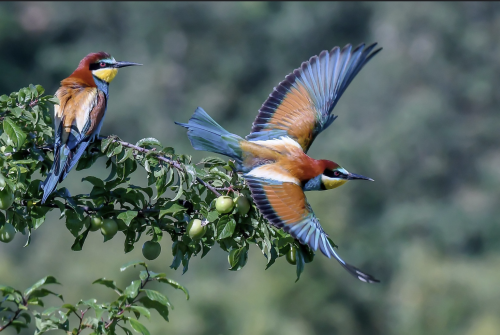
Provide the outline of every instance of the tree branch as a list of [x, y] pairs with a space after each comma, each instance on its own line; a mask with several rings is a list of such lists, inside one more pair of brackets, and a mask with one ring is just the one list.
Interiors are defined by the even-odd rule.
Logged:
[[[160, 154], [155, 152], [155, 150], [148, 149], [134, 145], [133, 144], [116, 139], [112, 139], [113, 142], [118, 143], [125, 147], [131, 148], [139, 152], [147, 154], [148, 153], [153, 152], [158, 159], [166, 163], [180, 171], [183, 170], [181, 165], [176, 161], [170, 159]], [[217, 196], [221, 196], [221, 195], [216, 188], [210, 185], [200, 178], [196, 176], [196, 180], [212, 192]], [[99, 140], [107, 139], [107, 137], [98, 137]]]

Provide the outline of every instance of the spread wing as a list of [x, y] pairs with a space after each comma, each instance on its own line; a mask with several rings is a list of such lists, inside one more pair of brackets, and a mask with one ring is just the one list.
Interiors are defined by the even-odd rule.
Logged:
[[[370, 283], [379, 281], [373, 277], [361, 271], [355, 267], [343, 261], [336, 252], [328, 239], [328, 235], [325, 233], [307, 201], [303, 191], [298, 180], [288, 174], [281, 168], [273, 164], [269, 164], [256, 168], [244, 175], [247, 183], [251, 191], [255, 204], [265, 218], [273, 225], [284, 230], [289, 233], [303, 244], [307, 244], [315, 251], [319, 248], [323, 254], [330, 258], [333, 256], [347, 271], [362, 281]], [[269, 175], [273, 178], [269, 180]]]
[[59, 182], [63, 180], [78, 161], [92, 139], [96, 136], [102, 122], [106, 109], [106, 97], [103, 92], [91, 87], [76, 89], [62, 87], [56, 94], [60, 101], [60, 105], [55, 105], [55, 133], [54, 162], [42, 186], [44, 193], [42, 200], [42, 204], [52, 192]]
[[317, 135], [331, 124], [337, 118], [331, 112], [349, 84], [368, 61], [382, 49], [374, 50], [376, 43], [366, 47], [363, 43], [353, 50], [350, 44], [346, 45], [341, 51], [338, 47], [333, 48], [330, 52], [324, 51], [318, 56], [311, 57], [309, 61], [302, 63], [301, 67], [295, 70], [284, 79], [274, 90], [262, 106], [252, 128], [251, 132], [245, 139], [250, 140], [268, 140], [287, 136], [297, 141], [306, 153]]

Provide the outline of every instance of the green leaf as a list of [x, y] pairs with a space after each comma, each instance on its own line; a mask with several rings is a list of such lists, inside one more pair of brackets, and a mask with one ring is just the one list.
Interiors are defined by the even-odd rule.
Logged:
[[248, 246], [246, 245], [238, 249], [236, 249], [236, 251], [232, 250], [229, 255], [228, 259], [230, 264], [230, 266], [229, 270], [233, 271], [237, 271], [244, 267], [247, 261], [248, 257]]
[[37, 91], [39, 96], [40, 96], [41, 94], [42, 96], [45, 91], [45, 89], [40, 85], [36, 85], [35, 87]]
[[185, 169], [187, 173], [188, 178], [187, 181], [188, 187], [191, 187], [194, 180], [196, 180], [196, 169], [191, 165], [185, 165]]
[[138, 295], [138, 291], [141, 284], [141, 280], [134, 280], [136, 281], [132, 281], [132, 283], [127, 287], [125, 289], [123, 293], [123, 295], [124, 295], [130, 298], [134, 298]]
[[157, 281], [159, 282], [168, 284], [173, 287], [181, 290], [185, 293], [187, 301], [188, 299], [189, 301], [189, 293], [187, 289], [183, 286], [176, 282], [168, 278], [158, 278]]
[[303, 272], [305, 263], [303, 254], [299, 248], [297, 248], [296, 253], [296, 268], [297, 278], [295, 282], [297, 282], [300, 278], [301, 273]]
[[142, 147], [143, 146], [150, 145], [154, 145], [161, 146], [161, 144], [157, 139], [153, 138], [146, 138], [139, 140], [136, 144], [136, 146]]
[[169, 301], [167, 297], [159, 292], [154, 290], [146, 289], [141, 289], [140, 292], [144, 292], [148, 298], [152, 300], [152, 301], [156, 301], [161, 304], [165, 306], [171, 306]]
[[88, 228], [87, 230], [86, 230], [76, 238], [72, 246], [71, 245], [71, 250], [76, 251], [81, 251], [83, 247], [83, 245], [89, 232]]
[[150, 319], [151, 314], [150, 314], [149, 310], [143, 307], [139, 306], [131, 306], [130, 309], [139, 313], [149, 319]]
[[4, 296], [5, 295], [10, 294], [15, 292], [16, 290], [13, 288], [9, 286], [0, 285], [0, 292], [2, 292]]
[[50, 98], [49, 97], [48, 101], [58, 105], [60, 104], [60, 100], [56, 97], [55, 96]]
[[222, 217], [221, 217], [217, 225], [217, 239], [221, 239], [232, 236], [234, 232], [236, 226], [236, 222], [235, 221], [232, 217], [224, 216]]
[[219, 216], [219, 212], [215, 210], [216, 211], [213, 211], [209, 212], [206, 218], [209, 222], [214, 222]]
[[184, 207], [175, 202], [170, 202], [164, 207], [165, 208], [160, 210], [159, 219], [161, 219], [164, 215], [169, 214], [175, 215], [175, 213], [176, 213], [188, 210]]
[[183, 181], [183, 177], [181, 173], [179, 173], [178, 176], [179, 178], [178, 183], [179, 183], [177, 192], [176, 196], [170, 201], [174, 202], [180, 198], [182, 196], [183, 192], [183, 185], [182, 187]]
[[226, 165], [226, 161], [218, 157], [208, 156], [210, 157], [203, 158], [200, 162], [200, 164], [204, 164], [204, 167], [213, 167]]
[[129, 226], [131, 221], [136, 217], [137, 217], [138, 213], [137, 211], [125, 211], [127, 212], [120, 213], [117, 217], [117, 218], [122, 220], [127, 226]]
[[144, 335], [150, 335], [150, 334], [146, 327], [138, 321], [134, 319], [130, 318], [128, 319], [132, 327], [135, 331]]
[[120, 267], [120, 271], [124, 271], [130, 267], [133, 266], [140, 265], [146, 268], [147, 268], [145, 262], [139, 261], [132, 261], [125, 264]]
[[114, 139], [115, 138], [109, 137], [104, 139], [101, 142], [101, 152], [104, 153], [105, 153], [110, 144], [113, 143]]
[[168, 307], [161, 304], [156, 301], [154, 301], [145, 296], [144, 296], [139, 299], [139, 302], [143, 304], [146, 308], [150, 309], [154, 309], [162, 316], [165, 321], [169, 321], [168, 318], [169, 310], [168, 312]]
[[61, 308], [57, 307], [53, 306], [54, 307], [50, 307], [43, 311], [42, 314], [44, 316], [48, 316], [55, 312], [56, 311], [60, 309]]
[[69, 310], [67, 311], [76, 312], [77, 308], [74, 306], [70, 304], [65, 304], [60, 308], [64, 308]]
[[19, 315], [19, 316], [23, 318], [24, 318], [24, 319], [27, 324], [30, 323], [31, 323], [31, 317], [28, 313], [24, 312]]
[[47, 276], [39, 281], [29, 288], [25, 290], [24, 295], [25, 296], [27, 297], [28, 296], [34, 291], [45, 285], [52, 284], [61, 284], [52, 276]]
[[[117, 326], [121, 328], [125, 333], [127, 335], [132, 335], [133, 333], [127, 328], [122, 327], [121, 325], [117, 324]], [[97, 335], [97, 333], [92, 333], [89, 335]]]
[[7, 117], [5, 117], [2, 124], [3, 124], [3, 128], [4, 130], [14, 143], [18, 150], [22, 145], [23, 145], [26, 139], [26, 135], [21, 129], [11, 118]]
[[53, 292], [44, 288], [40, 288], [42, 289], [38, 289], [31, 292], [30, 297], [31, 298], [39, 298], [44, 297], [48, 295], [53, 295], [59, 298], [63, 301], [63, 296], [59, 294]]
[[91, 284], [98, 284], [103, 285], [114, 290], [120, 292], [118, 293], [123, 293], [123, 291], [119, 288], [116, 285], [115, 281], [111, 280], [108, 280], [104, 278], [101, 278], [96, 280]]
[[98, 187], [103, 188], [105, 187], [104, 182], [100, 179], [96, 177], [90, 176], [86, 176], [88, 177], [82, 178], [82, 183], [83, 181], [87, 181], [89, 182], [93, 185]]

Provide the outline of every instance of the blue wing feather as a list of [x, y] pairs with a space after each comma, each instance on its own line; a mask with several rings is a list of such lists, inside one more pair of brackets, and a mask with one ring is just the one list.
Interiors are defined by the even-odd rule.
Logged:
[[296, 126], [296, 115], [291, 116], [290, 122], [284, 122], [284, 115], [275, 118], [275, 113], [282, 103], [287, 99], [287, 95], [291, 93], [293, 88], [297, 89], [303, 87], [307, 92], [310, 105], [309, 110], [295, 110], [291, 113], [310, 113], [311, 109], [315, 112], [314, 124], [309, 128], [310, 134], [300, 134], [306, 138], [311, 138], [303, 148], [306, 153], [315, 137], [330, 125], [335, 120], [336, 116], [332, 115], [332, 111], [345, 90], [362, 68], [381, 48], [374, 51], [376, 43], [366, 47], [364, 43], [352, 50], [352, 46], [348, 44], [341, 50], [337, 47], [333, 48], [330, 52], [324, 51], [318, 56], [311, 57], [309, 61], [302, 63], [300, 67], [287, 76], [274, 90], [262, 106], [256, 119], [253, 124], [252, 132], [245, 138], [250, 141], [275, 139], [285, 135], [300, 140], [294, 136], [293, 131]]
[[[263, 186], [278, 186], [284, 184], [279, 181], [259, 178], [245, 173], [244, 177], [251, 191], [255, 203], [260, 212], [269, 222], [272, 225], [282, 229], [289, 233], [301, 243], [307, 245], [315, 251], [319, 248], [328, 258], [334, 257], [348, 272], [362, 281], [370, 283], [379, 282], [374, 277], [363, 272], [342, 260], [334, 250], [334, 244], [330, 242], [327, 235], [322, 228], [319, 221], [312, 211], [307, 201], [305, 208], [309, 211], [303, 218], [295, 222], [289, 219], [283, 218], [273, 209], [273, 205], [269, 199]], [[286, 202], [287, 198], [281, 198], [281, 201]], [[291, 204], [290, 207], [297, 206], [297, 204]]]

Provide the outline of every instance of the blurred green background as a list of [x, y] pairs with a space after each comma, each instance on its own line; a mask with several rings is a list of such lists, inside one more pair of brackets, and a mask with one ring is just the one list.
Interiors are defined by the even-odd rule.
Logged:
[[[122, 69], [110, 88], [111, 96], [102, 135], [115, 134], [130, 142], [152, 136], [197, 160], [209, 154], [192, 150], [184, 130], [172, 121], [186, 122], [199, 105], [227, 129], [242, 136], [248, 134], [258, 110], [276, 84], [308, 58], [337, 45], [378, 42], [384, 49], [359, 74], [334, 110], [339, 119], [317, 138], [310, 152], [311, 157], [335, 160], [350, 171], [373, 177], [376, 183], [352, 182], [335, 191], [308, 193], [308, 199], [344, 259], [382, 280], [380, 284], [368, 285], [355, 280], [334, 261], [318, 254], [313, 263], [308, 264], [299, 282], [295, 283], [295, 269], [282, 258], [265, 272], [266, 261], [258, 249], [253, 246], [247, 266], [238, 272], [228, 272], [227, 255], [217, 247], [202, 260], [194, 258], [186, 275], [168, 268], [172, 260], [170, 238], [162, 240], [163, 254], [150, 264], [155, 272], [165, 271], [174, 279], [187, 286], [192, 299], [185, 301], [182, 292], [166, 291], [175, 307], [167, 324], [154, 312], [153, 321], [145, 323], [153, 334], [379, 334], [500, 335], [500, 110], [500, 61], [500, 4], [487, 2], [437, 3], [279, 3], [160, 3], [154, 2], [58, 3], [2, 2], [0, 6], [0, 94], [7, 94], [31, 83], [44, 85], [48, 93], [56, 91], [60, 81], [71, 73], [86, 54], [102, 50], [111, 53], [116, 59], [143, 63], [143, 67]], [[133, 269], [121, 276], [118, 266], [132, 259], [142, 259], [139, 242], [130, 254], [123, 254], [123, 235], [103, 244], [101, 234], [90, 235], [82, 252], [71, 252], [72, 235], [54, 213], [34, 235], [31, 246], [22, 248], [26, 238], [19, 233], [11, 244], [0, 244], [0, 283], [24, 288], [45, 275], [54, 274], [65, 286], [55, 288], [69, 302], [96, 297], [104, 301], [114, 294], [107, 289], [89, 284], [99, 277], [116, 278], [124, 286], [136, 275]], [[108, 176], [102, 159], [89, 170], [73, 171], [63, 183], [74, 194], [90, 191], [91, 185], [79, 182], [86, 175]], [[144, 172], [136, 174], [134, 184], [146, 184]]]

